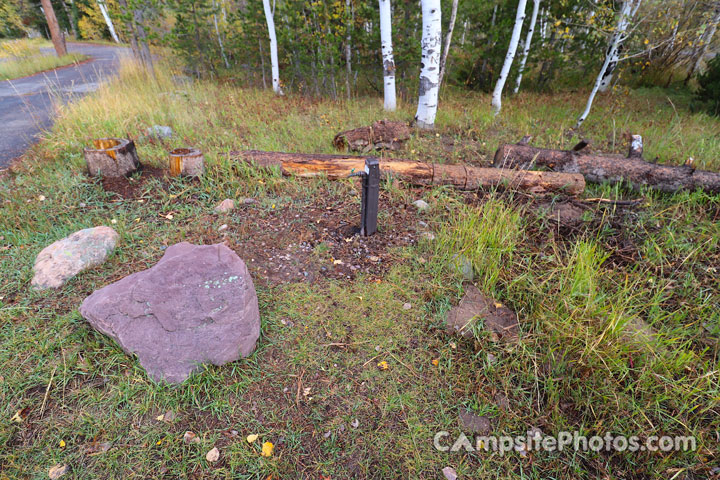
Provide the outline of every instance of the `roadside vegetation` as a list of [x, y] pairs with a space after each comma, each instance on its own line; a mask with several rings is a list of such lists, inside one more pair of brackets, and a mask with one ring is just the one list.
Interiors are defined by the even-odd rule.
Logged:
[[[253, 149], [329, 153], [334, 133], [386, 117], [405, 120], [413, 116], [414, 104], [400, 101], [397, 113], [384, 113], [380, 99], [362, 97], [349, 102], [314, 100], [205, 81], [174, 82], [168, 70], [156, 67], [156, 80], [127, 63], [118, 78], [91, 95], [62, 107], [54, 129], [6, 174], [0, 186], [0, 365], [0, 478], [44, 477], [53, 464], [69, 464], [73, 478], [179, 478], [440, 478], [442, 467], [451, 466], [464, 478], [702, 478], [718, 471], [717, 433], [720, 429], [719, 338], [720, 199], [700, 192], [669, 194], [589, 184], [582, 198], [540, 198], [504, 191], [462, 192], [446, 188], [420, 189], [394, 181], [383, 181], [376, 249], [381, 267], [349, 276], [337, 274], [337, 259], [349, 264], [363, 261], [321, 239], [359, 221], [360, 190], [356, 180], [295, 179], [246, 167], [227, 154], [231, 150]], [[166, 247], [180, 241], [229, 244], [247, 262], [258, 290], [263, 325], [258, 348], [250, 358], [203, 371], [176, 387], [152, 382], [135, 360], [84, 322], [76, 308], [91, 291], [157, 262]], [[449, 163], [489, 164], [498, 145], [533, 133], [533, 145], [569, 149], [576, 143], [566, 134], [586, 99], [586, 93], [523, 93], [506, 99], [502, 117], [493, 118], [488, 94], [445, 90], [434, 133], [418, 133], [398, 156]], [[677, 165], [692, 156], [698, 169], [720, 169], [720, 119], [690, 111], [690, 96], [653, 87], [597, 99], [595, 114], [582, 126], [597, 151], [627, 152], [627, 133], [642, 133], [648, 158]], [[577, 430], [587, 435], [695, 435], [698, 450], [687, 452], [605, 452], [453, 453], [435, 451], [432, 438], [437, 431], [462, 432], [457, 415], [463, 409], [490, 418], [493, 434], [522, 435], [533, 427], [548, 435]], [[205, 151], [207, 173], [198, 181], [136, 174], [124, 195], [85, 174], [82, 150], [94, 137], [134, 137], [147, 172], [167, 167], [166, 151], [189, 144]], [[121, 234], [119, 247], [107, 263], [74, 278], [60, 290], [38, 293], [29, 289], [34, 257], [46, 245], [80, 228], [109, 224]], [[465, 289], [452, 261], [458, 253], [471, 262], [478, 288], [519, 313], [520, 342], [496, 343], [481, 326], [470, 341], [444, 332], [445, 315]], [[288, 254], [302, 241], [313, 243], [311, 253], [296, 260], [322, 266], [313, 280], [277, 278], [267, 252]], [[256, 200], [226, 215], [214, 214], [213, 207], [225, 198]], [[165, 140], [141, 139], [151, 125], [171, 125], [175, 136]], [[250, 433], [276, 445], [271, 457], [260, 456], [260, 442], [247, 443]], [[431, 205], [421, 214], [410, 204], [420, 197]], [[209, 463], [205, 454], [217, 446], [221, 460]], [[200, 443], [184, 443], [185, 431], [195, 432]], [[395, 232], [410, 241], [383, 244]], [[425, 227], [435, 233], [432, 242], [418, 234]], [[579, 214], [569, 219], [561, 212], [578, 208]], [[627, 206], [614, 200], [640, 200]]]
[[[86, 60], [88, 56], [78, 53], [70, 53], [58, 58], [52, 51], [52, 44], [46, 40], [32, 39], [0, 40], [0, 81], [14, 79], [63, 66], [69, 65]], [[41, 49], [51, 49], [45, 53]]]

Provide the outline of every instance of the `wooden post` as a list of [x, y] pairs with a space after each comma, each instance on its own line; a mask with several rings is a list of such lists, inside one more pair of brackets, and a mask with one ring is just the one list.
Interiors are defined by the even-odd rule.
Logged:
[[52, 4], [50, 0], [41, 0], [41, 5], [47, 21], [52, 41], [58, 57], [61, 57], [67, 54], [65, 39], [63, 34], [59, 26]]
[[125, 139], [111, 138], [103, 138], [94, 140], [93, 141], [95, 148], [84, 148], [84, 155], [90, 176], [118, 177], [127, 175], [137, 170], [140, 164], [133, 141]]
[[169, 152], [169, 163], [171, 176], [190, 176], [194, 177], [203, 175], [204, 169], [204, 156], [200, 150], [193, 148], [177, 148]]

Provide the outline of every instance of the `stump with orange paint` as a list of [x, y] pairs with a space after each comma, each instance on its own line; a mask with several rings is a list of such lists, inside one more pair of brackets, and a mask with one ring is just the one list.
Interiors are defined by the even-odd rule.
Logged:
[[204, 156], [200, 150], [193, 148], [177, 148], [169, 152], [169, 164], [171, 176], [184, 176], [197, 177], [202, 175], [204, 171]]
[[139, 168], [140, 164], [133, 140], [114, 138], [101, 138], [93, 140], [94, 148], [88, 147], [84, 149], [84, 156], [87, 166], [90, 176], [119, 177], [129, 175]]

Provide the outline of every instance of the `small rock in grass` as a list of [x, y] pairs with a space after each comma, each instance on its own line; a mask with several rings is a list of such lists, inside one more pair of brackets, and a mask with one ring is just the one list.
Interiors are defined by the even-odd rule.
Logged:
[[518, 335], [519, 326], [517, 316], [513, 311], [481, 293], [473, 284], [466, 288], [466, 292], [459, 305], [451, 309], [447, 318], [447, 331], [456, 333], [465, 338], [472, 338], [474, 326], [480, 320], [485, 329], [489, 331], [493, 341], [515, 342], [519, 340]]
[[358, 419], [357, 418], [353, 420], [350, 425], [351, 425], [352, 428], [357, 429], [359, 427], [360, 423]]
[[427, 223], [423, 221], [419, 221], [418, 224], [419, 227], [422, 228], [427, 228], [428, 226], [428, 224]]
[[100, 226], [81, 230], [53, 243], [41, 251], [36, 258], [34, 266], [34, 276], [31, 283], [36, 290], [61, 287], [67, 280], [84, 270], [102, 264], [114, 249], [119, 237], [118, 233], [112, 228], [104, 226]]
[[443, 474], [446, 479], [447, 480], [457, 480], [458, 476], [454, 468], [448, 466], [443, 468], [442, 471]]
[[404, 303], [403, 308], [404, 310], [408, 310], [412, 308], [412, 305], [409, 303]]
[[148, 128], [146, 133], [148, 137], [153, 137], [159, 139], [167, 139], [173, 137], [173, 131], [171, 127], [158, 125], [153, 125], [152, 127]]
[[432, 232], [422, 232], [420, 236], [421, 239], [429, 241], [434, 241], [436, 237], [435, 236]]
[[206, 460], [209, 462], [215, 462], [219, 459], [220, 453], [217, 447], [215, 447], [206, 453]]
[[467, 432], [476, 433], [481, 435], [485, 435], [489, 434], [492, 428], [491, 423], [488, 417], [483, 415], [484, 416], [477, 415], [471, 411], [466, 409], [462, 409], [459, 414], [459, 420], [462, 428]]
[[247, 205], [253, 204], [257, 202], [256, 201], [254, 198], [245, 198], [243, 201], [244, 204]]
[[472, 282], [474, 278], [474, 274], [473, 267], [471, 261], [465, 256], [460, 254], [456, 254], [452, 256], [450, 263], [450, 267], [453, 272], [460, 275], [464, 281]]
[[225, 199], [217, 205], [214, 210], [218, 213], [226, 213], [234, 209], [235, 208], [235, 204], [234, 200], [230, 199]]
[[186, 431], [183, 436], [183, 441], [187, 444], [189, 444], [200, 443], [200, 439], [194, 432], [190, 431]]
[[69, 471], [69, 466], [65, 464], [58, 464], [51, 467], [48, 472], [48, 475], [51, 480], [55, 480], [58, 479], [64, 475]]
[[226, 224], [221, 225], [218, 229], [218, 231], [223, 231], [227, 229], [228, 227], [228, 225]]
[[425, 211], [429, 209], [429, 204], [423, 200], [422, 199], [418, 199], [412, 203], [420, 212]]

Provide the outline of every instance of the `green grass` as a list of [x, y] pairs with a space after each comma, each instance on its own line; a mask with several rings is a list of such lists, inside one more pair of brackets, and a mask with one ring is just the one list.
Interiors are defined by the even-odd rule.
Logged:
[[53, 55], [43, 55], [27, 57], [0, 62], [0, 80], [10, 80], [69, 65], [83, 61], [89, 57], [85, 55], [77, 53], [70, 53], [61, 57]]
[[[565, 198], [535, 199], [513, 192], [461, 193], [445, 187], [425, 190], [383, 181], [380, 236], [409, 222], [414, 230], [422, 219], [436, 233], [436, 240], [387, 250], [388, 271], [351, 280], [320, 279], [316, 282], [269, 284], [256, 273], [263, 327], [257, 350], [250, 358], [221, 367], [208, 367], [179, 387], [151, 382], [135, 359], [86, 324], [76, 308], [95, 289], [156, 263], [166, 246], [185, 239], [199, 244], [226, 240], [236, 251], [248, 244], [264, 225], [279, 225], [280, 218], [306, 218], [310, 210], [345, 209], [349, 221], [357, 221], [359, 191], [353, 181], [301, 180], [239, 167], [224, 154], [229, 150], [252, 149], [330, 153], [334, 133], [382, 118], [410, 119], [415, 106], [404, 104], [390, 116], [382, 111], [381, 98], [364, 98], [348, 103], [309, 100], [206, 82], [176, 87], [163, 70], [153, 82], [128, 65], [114, 84], [61, 108], [56, 126], [0, 183], [0, 268], [0, 377], [0, 478], [44, 478], [52, 464], [69, 464], [74, 478], [268, 478], [441, 478], [442, 467], [453, 466], [463, 478], [705, 478], [716, 464], [720, 390], [718, 379], [720, 198], [697, 192], [672, 195], [591, 184], [582, 198], [645, 198], [637, 208], [588, 203], [580, 226], [560, 226], [546, 209]], [[400, 157], [488, 164], [498, 144], [533, 134], [537, 146], [567, 148], [576, 142], [565, 134], [585, 101], [585, 92], [545, 95], [526, 93], [506, 99], [502, 116], [493, 120], [487, 95], [452, 91], [441, 100], [437, 134], [415, 136]], [[582, 132], [599, 151], [624, 152], [626, 132], [644, 134], [648, 157], [675, 164], [692, 155], [698, 168], [720, 169], [720, 120], [688, 111], [688, 98], [678, 93], [644, 89], [599, 99]], [[495, 434], [522, 435], [533, 426], [552, 436], [565, 429], [589, 434], [694, 435], [699, 446], [696, 452], [544, 452], [499, 454], [436, 452], [432, 435], [443, 430], [459, 435], [458, 413], [462, 407], [490, 417]], [[164, 168], [166, 150], [191, 144], [205, 151], [208, 171], [200, 181], [172, 180], [146, 182], [140, 199], [120, 200], [84, 173], [82, 149], [92, 138], [128, 135], [138, 139], [152, 124], [171, 125], [176, 135], [164, 144], [137, 142], [142, 162]], [[78, 275], [60, 290], [40, 293], [29, 290], [33, 259], [43, 247], [77, 229], [110, 224], [122, 235], [119, 247], [104, 265]], [[446, 311], [463, 295], [462, 279], [449, 265], [458, 253], [472, 263], [477, 287], [519, 313], [522, 340], [516, 344], [495, 343], [481, 327], [470, 342], [444, 333]], [[223, 198], [255, 197], [258, 205], [219, 218], [211, 210]], [[260, 442], [250, 445], [243, 439], [254, 432], [277, 446], [271, 459], [259, 456]], [[309, 255], [331, 267], [333, 252], [320, 242]], [[432, 206], [428, 213], [415, 213], [410, 202], [422, 197]], [[185, 445], [181, 438], [187, 429], [201, 436], [200, 444]], [[217, 445], [222, 460], [209, 465], [204, 454]], [[278, 244], [297, 242], [290, 230], [273, 237]], [[651, 336], [638, 336], [638, 319], [653, 330]], [[156, 419], [169, 410], [179, 417], [170, 423]], [[20, 424], [11, 417], [26, 407], [27, 418]], [[216, 232], [222, 223], [229, 224], [226, 238]], [[108, 441], [111, 449], [93, 452]], [[388, 371], [375, 367], [387, 360]]]

